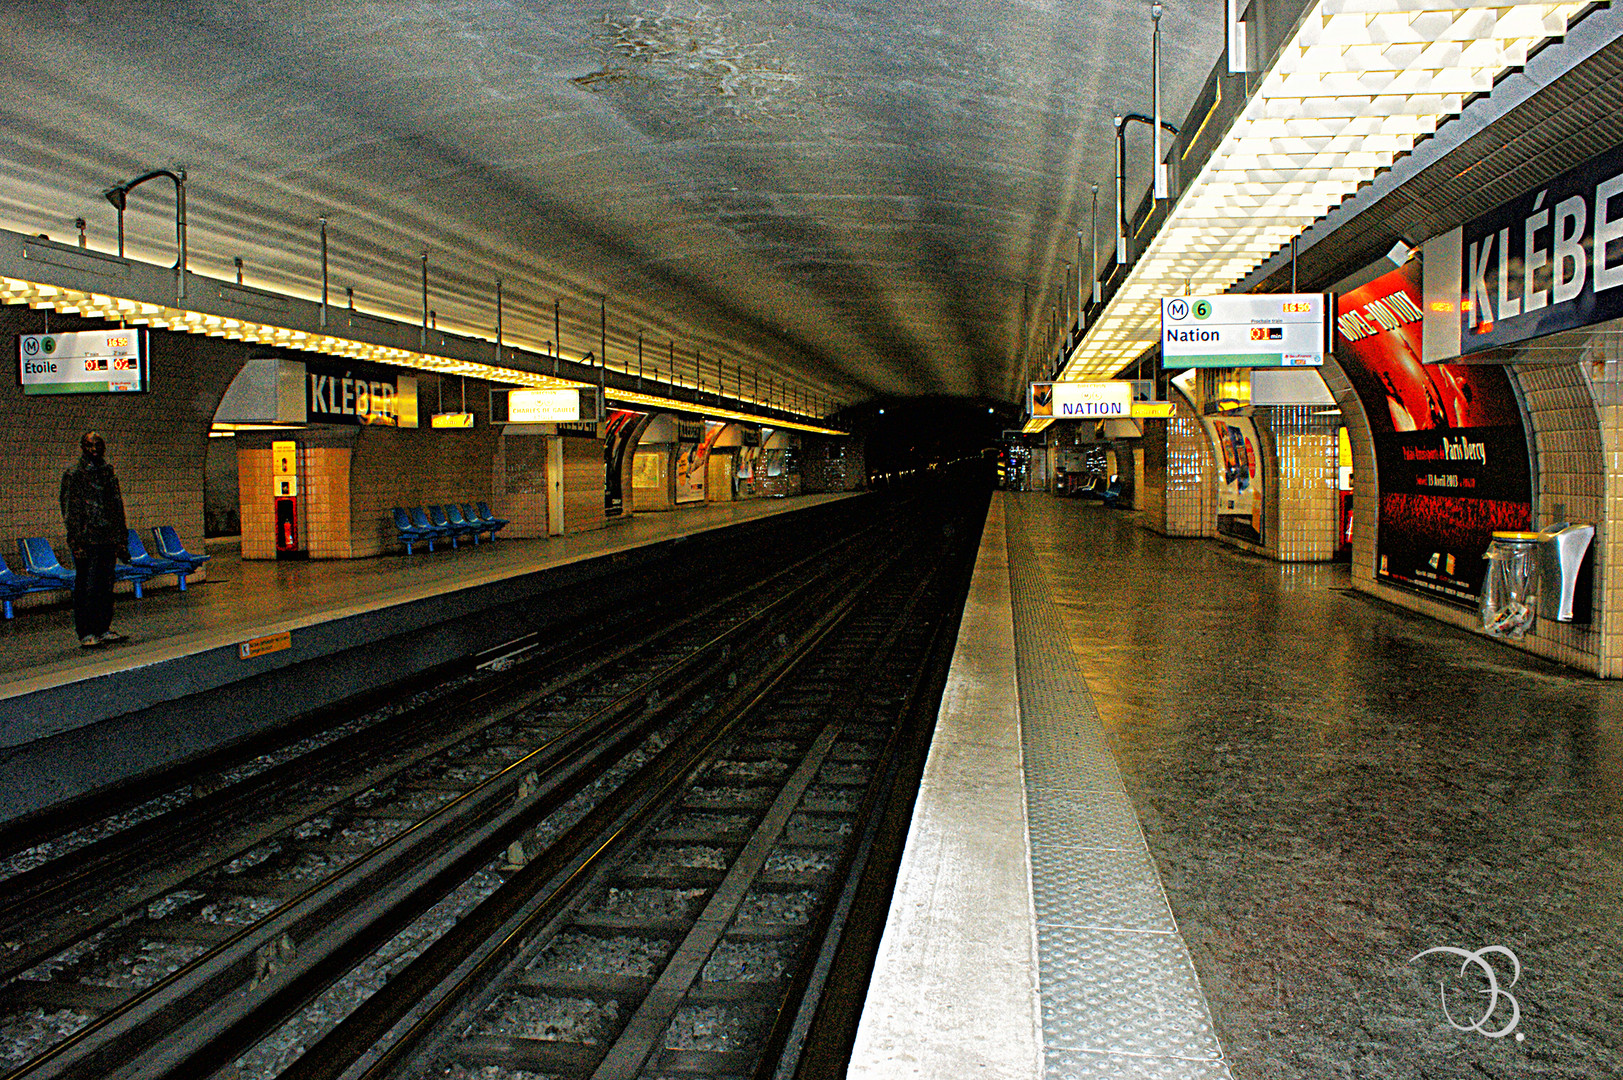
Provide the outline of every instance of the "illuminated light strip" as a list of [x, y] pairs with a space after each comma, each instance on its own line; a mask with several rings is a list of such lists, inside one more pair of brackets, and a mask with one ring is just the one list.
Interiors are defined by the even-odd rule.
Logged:
[[708, 418], [724, 419], [752, 423], [775, 429], [790, 429], [810, 433], [841, 436], [847, 433], [838, 430], [805, 423], [704, 406], [688, 402], [676, 402], [654, 395], [610, 389], [605, 393], [608, 399], [615, 402], [642, 405], [663, 410], [699, 413]]
[[[1253, 271], [1290, 241], [1461, 109], [1466, 96], [1491, 91], [1495, 78], [1509, 67], [1521, 66], [1538, 42], [1565, 34], [1569, 20], [1586, 4], [1439, 5], [1431, 0], [1319, 0], [1304, 16], [1293, 39], [1281, 48], [1254, 94], [1062, 368], [1059, 382], [1109, 378], [1158, 341], [1160, 296], [1174, 292], [1220, 294]], [[1043, 431], [1052, 419], [1028, 421], [1027, 432]]]
[[[543, 374], [424, 353], [218, 315], [58, 287], [0, 275], [0, 302], [50, 308], [64, 314], [74, 314], [201, 335], [275, 345], [313, 353], [451, 375], [462, 375], [527, 387], [596, 389], [596, 383], [582, 383]], [[841, 435], [846, 433], [809, 423], [714, 409], [648, 394], [609, 390], [606, 396], [678, 412], [691, 412], [820, 434]]]

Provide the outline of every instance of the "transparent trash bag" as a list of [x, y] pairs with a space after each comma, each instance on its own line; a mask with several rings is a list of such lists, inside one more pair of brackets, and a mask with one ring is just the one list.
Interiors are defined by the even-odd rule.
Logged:
[[1520, 638], [1533, 626], [1536, 618], [1538, 576], [1537, 541], [1532, 539], [1508, 539], [1495, 536], [1484, 556], [1488, 565], [1481, 595], [1481, 615], [1484, 629], [1499, 637]]

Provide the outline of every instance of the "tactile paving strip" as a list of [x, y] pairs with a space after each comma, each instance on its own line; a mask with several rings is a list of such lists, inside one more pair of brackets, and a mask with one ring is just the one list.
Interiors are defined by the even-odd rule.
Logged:
[[1038, 944], [1046, 1074], [1049, 1080], [1140, 1077], [1156, 1080], [1230, 1080], [1191, 958], [1177, 929], [1099, 717], [1054, 604], [1055, 593], [1028, 533], [1018, 497], [1003, 497], [1011, 581]]
[[1146, 851], [1041, 845], [1033, 843], [1033, 875], [1052, 885], [1033, 899], [1039, 925], [1055, 927], [1085, 927], [1144, 931], [1168, 934], [1177, 932], [1155, 866]]

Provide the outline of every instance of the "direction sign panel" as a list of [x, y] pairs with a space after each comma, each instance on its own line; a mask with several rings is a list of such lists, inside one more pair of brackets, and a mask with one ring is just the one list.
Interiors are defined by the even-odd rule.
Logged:
[[576, 387], [560, 388], [526, 389], [510, 391], [508, 395], [508, 422], [573, 422], [582, 419], [580, 392]]
[[139, 392], [147, 389], [146, 331], [137, 328], [115, 329], [53, 334], [18, 335], [19, 382], [25, 395], [122, 392]]
[[1209, 368], [1322, 366], [1326, 350], [1328, 306], [1325, 294], [1250, 294], [1162, 298], [1162, 363], [1164, 368], [1199, 367]]
[[1124, 418], [1130, 416], [1134, 395], [1134, 382], [1127, 380], [1110, 381], [1031, 383], [1030, 416], [1083, 419]]

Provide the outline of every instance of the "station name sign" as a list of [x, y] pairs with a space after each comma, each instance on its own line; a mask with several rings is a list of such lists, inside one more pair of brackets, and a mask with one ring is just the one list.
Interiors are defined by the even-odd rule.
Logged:
[[148, 390], [148, 334], [143, 328], [128, 328], [53, 334], [23, 335], [18, 336], [19, 380], [24, 395], [140, 392]]
[[1029, 413], [1034, 417], [1089, 419], [1125, 419], [1132, 415], [1135, 384], [1129, 380], [1032, 383]]
[[1461, 356], [1623, 316], [1623, 147], [1589, 160], [1463, 226], [1454, 240], [1454, 280], [1433, 288], [1434, 271], [1447, 269], [1447, 260], [1434, 260], [1430, 241], [1425, 265], [1427, 314], [1459, 322]]
[[305, 361], [307, 418], [309, 423], [391, 426], [414, 429], [418, 426], [416, 378], [379, 365], [359, 363], [337, 365]]
[[507, 397], [507, 421], [513, 423], [528, 423], [547, 422], [556, 423], [575, 422], [582, 419], [581, 394], [579, 389], [571, 387], [557, 388], [523, 389], [509, 391]]
[[1161, 299], [1163, 368], [1322, 367], [1328, 339], [1328, 303], [1325, 293], [1292, 294], [1243, 294], [1202, 297], [1179, 296]]

